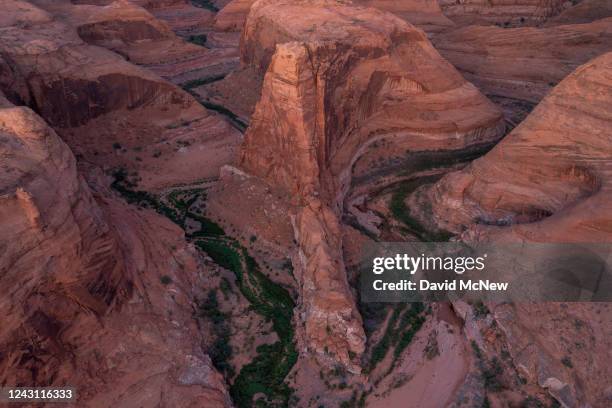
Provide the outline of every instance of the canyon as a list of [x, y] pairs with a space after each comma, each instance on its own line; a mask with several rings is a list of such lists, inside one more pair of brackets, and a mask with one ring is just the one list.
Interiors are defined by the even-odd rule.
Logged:
[[611, 175], [612, 165], [612, 15], [608, 1], [284, 0], [0, 0], [0, 276], [3, 317], [0, 332], [0, 386], [75, 386], [79, 406], [332, 407], [605, 407], [612, 402], [610, 379], [612, 309], [609, 303], [470, 303], [466, 302], [372, 303], [362, 301], [359, 290], [360, 263], [368, 248], [380, 242], [453, 241], [468, 243], [607, 243], [612, 238]]

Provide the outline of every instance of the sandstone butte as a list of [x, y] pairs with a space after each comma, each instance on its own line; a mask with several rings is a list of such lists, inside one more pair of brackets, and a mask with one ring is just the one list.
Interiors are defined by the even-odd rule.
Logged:
[[[610, 183], [612, 152], [610, 145], [610, 125], [612, 121], [612, 53], [607, 53], [579, 67], [548, 94], [527, 118], [487, 154], [474, 161], [463, 170], [449, 174], [425, 191], [416, 191], [412, 202], [432, 202], [434, 221], [447, 229], [461, 233], [464, 240], [471, 242], [608, 242], [612, 236], [612, 189]], [[528, 374], [551, 392], [565, 406], [606, 406], [606, 383], [597, 380], [609, 376], [609, 365], [591, 356], [605, 355], [612, 345], [609, 338], [610, 316], [602, 304], [574, 304], [571, 313], [588, 321], [594, 336], [575, 356], [576, 363], [570, 371], [555, 364], [555, 357], [561, 351], [568, 353], [574, 348], [563, 343], [562, 336], [580, 337], [580, 328], [569, 326], [559, 330], [563, 335], [556, 335], [546, 323], [565, 313], [559, 304], [542, 304], [501, 305], [495, 315], [509, 337], [512, 355]]]
[[[423, 29], [428, 32], [436, 32], [453, 25], [452, 21], [443, 15], [439, 3], [435, 0], [359, 0], [352, 3], [361, 6], [371, 7], [390, 12]], [[254, 0], [232, 0], [224, 7], [220, 11], [215, 18], [215, 29], [222, 31], [241, 31]]]
[[[351, 187], [351, 167], [375, 141], [387, 140], [397, 150], [464, 150], [494, 142], [504, 133], [501, 113], [436, 52], [422, 32], [393, 15], [372, 9], [344, 5], [328, 1], [305, 2], [259, 1], [253, 5], [242, 34], [241, 57], [243, 63], [265, 73], [261, 96], [242, 145], [240, 167], [283, 190], [298, 204], [294, 225], [300, 251], [299, 263], [295, 266], [301, 279], [300, 307], [307, 348], [324, 360], [341, 362], [352, 370], [360, 370], [355, 360], [364, 350], [364, 337], [360, 319], [347, 283], [342, 257], [339, 223], [345, 194]], [[289, 18], [297, 15], [304, 16], [298, 20]]]
[[[220, 407], [231, 406], [222, 378], [198, 347], [195, 324], [190, 317], [191, 289], [197, 280], [199, 266], [191, 250], [185, 246], [178, 228], [154, 215], [134, 210], [121, 201], [90, 189], [84, 179], [78, 175], [74, 156], [53, 130], [29, 108], [14, 106], [0, 95], [0, 154], [2, 158], [0, 184], [0, 213], [2, 252], [0, 271], [3, 293], [0, 301], [4, 312], [2, 320], [0, 380], [1, 384], [72, 384], [83, 393], [80, 400], [90, 406], [132, 406], [136, 401], [144, 406], [163, 405], [172, 406], [193, 404]], [[173, 297], [164, 296], [165, 289], [159, 277], [164, 274], [170, 275], [177, 285]]]

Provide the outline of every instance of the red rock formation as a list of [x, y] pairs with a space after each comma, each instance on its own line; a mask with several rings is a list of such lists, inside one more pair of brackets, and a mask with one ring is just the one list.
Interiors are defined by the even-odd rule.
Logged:
[[[45, 11], [22, 1], [12, 2], [2, 22], [0, 44], [5, 62], [1, 64], [0, 87], [13, 101], [30, 106], [50, 124], [60, 131], [62, 137], [77, 154], [109, 171], [113, 168], [123, 167], [132, 172], [139, 172], [145, 185], [150, 188], [157, 188], [174, 183], [216, 176], [220, 166], [232, 161], [240, 133], [219, 115], [209, 113], [191, 95], [148, 70], [134, 65], [109, 50], [84, 43], [76, 32], [89, 14], [93, 20], [112, 17], [110, 21], [120, 21], [124, 9], [120, 7], [75, 6], [63, 3], [43, 4]], [[141, 46], [146, 50], [146, 41], [130, 40], [132, 33], [103, 29], [97, 26], [95, 31], [101, 42], [112, 42], [113, 38], [128, 41], [131, 52], [142, 52]], [[170, 37], [169, 41], [181, 41], [144, 11], [129, 6], [125, 9], [130, 17], [131, 10]], [[175, 149], [170, 143], [184, 145], [182, 149]], [[20, 83], [18, 87], [13, 86], [14, 81]]]
[[509, 26], [535, 25], [541, 23], [549, 18], [554, 16], [571, 6], [571, 3], [564, 0], [467, 0], [463, 1], [447, 0], [439, 0], [440, 5], [445, 15], [454, 21], [462, 25], [475, 24], [480, 24], [487, 25], [492, 23]]
[[167, 25], [156, 19], [143, 8], [135, 6], [126, 0], [113, 2], [107, 7], [71, 7], [67, 9], [83, 15], [85, 22], [78, 27], [79, 36], [85, 41], [91, 44], [100, 45], [109, 48], [119, 45], [125, 45], [141, 41], [167, 39], [175, 38], [174, 34]]
[[[177, 36], [171, 29], [167, 23], [157, 18], [145, 9], [126, 0], [121, 0], [104, 7], [92, 6], [75, 7], [69, 3], [61, 2], [46, 3], [42, 6], [55, 16], [59, 16], [76, 28], [79, 37], [87, 43], [109, 49], [118, 53], [133, 63], [146, 66], [151, 71], [176, 84], [182, 84], [192, 81], [226, 74], [238, 66], [238, 54], [236, 49], [211, 50], [199, 44], [189, 42]], [[194, 37], [201, 42], [206, 40], [206, 35]]]
[[17, 13], [8, 14], [9, 19], [3, 24], [0, 45], [4, 53], [3, 57], [21, 78], [27, 78], [29, 92], [20, 96], [21, 100], [34, 107], [52, 126], [69, 127], [81, 125], [101, 115], [118, 110], [132, 110], [140, 108], [171, 103], [187, 109], [197, 106], [196, 101], [183, 91], [167, 83], [156, 76], [127, 62], [115, 54], [102, 49], [84, 44], [70, 27], [55, 20], [51, 15], [24, 2], [15, 2], [20, 6], [32, 7], [38, 15], [35, 19], [30, 16], [24, 19]]
[[500, 136], [503, 129], [500, 112], [438, 55], [423, 33], [393, 15], [369, 8], [353, 7], [330, 1], [298, 2], [259, 1], [253, 5], [243, 32], [241, 55], [244, 64], [266, 73], [261, 96], [245, 138], [241, 155], [241, 167], [288, 194], [298, 207], [294, 230], [302, 246], [296, 268], [301, 276], [301, 314], [306, 336], [305, 347], [316, 352], [322, 361], [337, 360], [354, 370], [359, 369], [349, 358], [363, 351], [363, 334], [358, 314], [354, 309], [343, 266], [338, 219], [342, 209], [344, 195], [350, 186], [352, 164], [364, 153], [373, 141], [388, 138], [401, 150], [453, 150], [489, 142]]
[[298, 213], [293, 224], [299, 248], [298, 260], [296, 264], [295, 272], [301, 284], [301, 314], [299, 318], [303, 321], [303, 336], [298, 337], [302, 349], [310, 350], [331, 367], [340, 362], [354, 372], [360, 372], [360, 365], [351, 354], [360, 355], [365, 351], [364, 335], [360, 316], [354, 305], [349, 287], [342, 257], [342, 235], [337, 215], [324, 204], [315, 199], [310, 201]]
[[216, 15], [214, 29], [221, 31], [241, 31], [254, 0], [232, 0]]
[[[420, 199], [433, 202], [433, 218], [446, 228], [463, 232], [462, 237], [468, 241], [511, 242], [609, 242], [612, 238], [612, 190], [610, 182], [612, 155], [610, 137], [612, 94], [612, 53], [607, 53], [583, 65], [561, 82], [522, 123], [490, 152], [459, 172], [448, 174], [427, 192], [415, 193]], [[612, 345], [608, 334], [611, 323], [608, 304], [576, 304], [564, 305], [544, 303], [540, 304], [501, 305], [495, 306], [495, 317], [508, 339], [508, 346], [516, 365], [528, 379], [546, 389], [564, 406], [606, 406], [609, 400], [609, 385], [600, 380], [610, 376], [609, 364], [599, 357], [606, 355]], [[563, 339], [576, 339], [569, 343]]]
[[550, 19], [546, 22], [546, 26], [564, 24], [571, 24], [588, 23], [602, 18], [612, 17], [612, 3], [606, 0], [583, 0], [571, 7], [566, 9], [558, 15]]
[[392, 13], [412, 24], [422, 29], [429, 34], [441, 31], [453, 26], [453, 22], [442, 13], [438, 0], [355, 0], [354, 4], [375, 8]]
[[608, 213], [610, 192], [608, 161], [611, 155], [608, 132], [612, 118], [609, 114], [611, 99], [609, 72], [611, 68], [612, 54], [608, 53], [582, 66], [560, 83], [522, 123], [487, 155], [475, 161], [463, 171], [447, 175], [431, 191], [436, 219], [452, 230], [458, 231], [464, 226], [471, 226], [479, 222], [493, 224], [509, 224], [513, 233], [547, 241], [590, 239], [594, 242], [605, 241], [611, 232], [609, 223], [603, 222]]
[[[93, 194], [83, 179], [77, 174], [75, 160], [68, 148], [40, 117], [26, 107], [14, 107], [0, 94], [0, 226], [0, 248], [0, 282], [3, 288], [0, 304], [4, 310], [0, 335], [0, 383], [14, 385], [60, 386], [69, 385], [77, 389], [80, 406], [132, 405], [136, 403], [146, 406], [160, 405], [183, 406], [203, 405], [223, 407], [231, 405], [222, 381], [196, 340], [197, 330], [191, 318], [192, 287], [198, 272], [198, 264], [176, 228], [153, 213], [144, 213], [129, 209], [118, 200]], [[169, 275], [173, 282], [166, 287], [159, 281], [162, 275]]]
[[469, 26], [441, 34], [435, 38], [434, 43], [441, 54], [462, 71], [467, 79], [473, 82], [488, 95], [495, 95], [537, 104], [551, 88], [580, 65], [597, 56], [612, 49], [612, 19], [608, 18], [585, 24], [564, 25], [546, 28], [534, 28], [530, 27], [505, 29], [497, 27]]

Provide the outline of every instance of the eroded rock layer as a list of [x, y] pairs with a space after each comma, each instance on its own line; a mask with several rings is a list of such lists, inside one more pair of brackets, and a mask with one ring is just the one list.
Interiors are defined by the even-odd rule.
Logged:
[[547, 241], [577, 240], [581, 237], [601, 241], [611, 233], [608, 223], [600, 221], [609, 210], [611, 158], [609, 127], [612, 120], [609, 110], [610, 98], [612, 53], [607, 53], [579, 68], [556, 87], [517, 128], [484, 157], [473, 162], [464, 171], [447, 175], [431, 191], [436, 219], [457, 232], [463, 227], [478, 224], [509, 225], [517, 234], [536, 235]]
[[[2, 58], [0, 87], [13, 102], [29, 106], [60, 132], [62, 137], [76, 154], [108, 171], [119, 168], [138, 174], [147, 188], [158, 188], [180, 182], [216, 176], [220, 166], [232, 161], [240, 133], [220, 116], [208, 111], [191, 95], [147, 69], [132, 64], [111, 50], [140, 54], [164, 41], [190, 47], [202, 48], [178, 39], [165, 25], [156, 21], [145, 11], [123, 3], [106, 6], [76, 6], [65, 2], [51, 3], [41, 0], [40, 8], [23, 1], [6, 2], [7, 12], [0, 23]], [[142, 19], [148, 29], [131, 31], [125, 28]], [[109, 49], [85, 43], [79, 35], [79, 28], [84, 28], [80, 34], [94, 44], [103, 45]], [[171, 77], [177, 72], [174, 65], [164, 73]], [[156, 32], [165, 38], [156, 40]], [[157, 66], [150, 69], [163, 70]]]
[[[253, 5], [242, 34], [241, 53], [242, 63], [265, 74], [262, 92], [242, 147], [240, 166], [289, 195], [297, 207], [295, 229], [301, 248], [297, 268], [301, 276], [301, 314], [306, 333], [305, 349], [313, 351], [324, 361], [338, 360], [353, 370], [359, 369], [349, 356], [358, 356], [363, 350], [364, 338], [359, 317], [347, 284], [342, 259], [338, 222], [343, 206], [344, 197], [351, 184], [352, 166], [376, 140], [387, 139], [397, 150], [453, 150], [492, 142], [503, 134], [502, 114], [434, 50], [424, 33], [391, 14], [370, 8], [355, 7], [332, 1], [299, 2], [259, 1]], [[315, 238], [324, 242], [315, 246]]]
[[[79, 406], [132, 406], [136, 401], [144, 406], [165, 405], [179, 406], [202, 405], [223, 407], [231, 405], [222, 380], [196, 340], [197, 329], [191, 318], [192, 286], [198, 275], [198, 264], [191, 250], [184, 245], [180, 231], [152, 212], [142, 213], [129, 208], [106, 193], [106, 198], [94, 193], [77, 173], [74, 156], [53, 130], [28, 107], [16, 107], [0, 96], [0, 248], [0, 280], [3, 290], [0, 302], [4, 311], [0, 336], [0, 384], [59, 386], [69, 385], [78, 389]], [[164, 275], [172, 276], [173, 296], [159, 279]]]
[[254, 0], [232, 0], [215, 16], [215, 29], [222, 31], [241, 31]]
[[565, 25], [543, 28], [528, 27], [520, 28], [504, 28], [489, 26], [469, 26], [441, 34], [435, 38], [436, 48], [471, 81], [489, 95], [494, 95], [535, 104], [562, 79], [582, 64], [612, 49], [612, 18], [606, 18], [589, 23]]
[[[610, 136], [612, 93], [612, 53], [607, 53], [581, 66], [553, 89], [527, 118], [490, 152], [461, 171], [449, 174], [432, 187], [415, 193], [411, 202], [432, 202], [435, 221], [447, 228], [462, 233], [462, 239], [469, 241], [507, 242], [573, 242], [578, 243], [609, 242], [612, 237], [610, 179], [612, 168], [612, 153]], [[610, 376], [609, 365], [602, 359], [592, 357], [607, 355], [610, 348], [610, 314], [607, 303], [579, 304], [542, 303], [538, 304], [495, 305], [494, 316], [508, 340], [508, 347], [516, 365], [527, 378], [547, 390], [563, 406], [605, 406], [609, 400], [609, 386], [600, 380]], [[578, 339], [570, 343], [564, 339]]]
[[472, 24], [481, 24], [486, 25], [494, 23], [499, 25], [508, 26], [536, 25], [545, 21], [549, 18], [557, 15], [564, 10], [571, 6], [571, 3], [564, 0], [467, 0], [463, 1], [445, 0], [439, 0], [440, 5], [445, 15], [451, 19], [463, 25]]
[[[115, 54], [100, 48], [87, 45], [78, 37], [72, 27], [54, 19], [52, 15], [25, 2], [15, 2], [16, 11], [8, 14], [1, 27], [2, 35], [0, 45], [3, 51], [3, 58], [19, 77], [27, 79], [29, 92], [19, 95], [21, 101], [35, 108], [53, 127], [72, 127], [82, 125], [99, 116], [117, 110], [133, 110], [142, 107], [170, 103], [180, 105], [184, 110], [195, 105], [195, 101], [187, 94], [156, 76], [127, 62]], [[2, 88], [11, 88], [7, 82]], [[27, 8], [29, 13], [22, 12], [23, 8]]]

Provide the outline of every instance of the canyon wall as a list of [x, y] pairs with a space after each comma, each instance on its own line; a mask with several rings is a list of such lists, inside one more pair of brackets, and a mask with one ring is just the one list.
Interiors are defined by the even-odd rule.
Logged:
[[[569, 242], [578, 243], [609, 242], [612, 237], [612, 226], [610, 222], [612, 190], [610, 184], [612, 153], [610, 136], [612, 95], [612, 53], [607, 53], [581, 66], [552, 90], [527, 118], [491, 151], [461, 171], [448, 174], [432, 187], [421, 189], [408, 200], [416, 211], [419, 206], [433, 204], [433, 218], [439, 225], [461, 234], [462, 239], [471, 242]], [[490, 305], [496, 320], [507, 337], [510, 354], [521, 371], [529, 380], [548, 390], [562, 406], [605, 406], [609, 401], [609, 386], [602, 379], [610, 377], [609, 366], [605, 361], [611, 346], [609, 333], [611, 324], [609, 306], [605, 303], [581, 303], [563, 304], [550, 303]]]
[[[135, 401], [147, 406], [159, 405], [185, 406], [196, 404], [218, 407], [231, 406], [222, 377], [218, 374], [196, 340], [197, 330], [191, 316], [194, 283], [198, 278], [200, 268], [192, 249], [186, 247], [178, 229], [152, 212], [139, 212], [113, 197], [100, 183], [93, 193], [83, 178], [77, 174], [75, 157], [51, 128], [29, 108], [14, 106], [2, 96], [0, 100], [0, 223], [3, 227], [0, 233], [0, 280], [3, 290], [0, 302], [4, 311], [2, 331], [0, 335], [0, 382], [4, 384], [51, 386], [74, 386], [77, 390], [79, 404], [91, 406], [133, 406]], [[168, 275], [171, 283], [165, 286], [159, 278]]]
[[473, 82], [488, 95], [494, 95], [535, 104], [539, 102], [556, 84], [582, 64], [612, 49], [612, 18], [606, 18], [583, 24], [560, 25], [542, 28], [529, 27], [517, 28], [505, 28], [489, 26], [470, 26], [446, 32], [436, 37], [434, 41], [439, 52], [461, 71], [467, 79]]
[[[217, 175], [219, 167], [233, 160], [241, 133], [221, 116], [204, 108], [192, 95], [153, 72], [157, 71], [172, 78], [194, 75], [209, 68], [196, 62], [206, 58], [207, 49], [181, 40], [144, 10], [133, 5], [113, 4], [109, 6], [73, 5], [67, 2], [40, 2], [40, 7], [23, 1], [6, 2], [7, 11], [0, 22], [0, 47], [2, 54], [0, 65], [0, 88], [14, 103], [28, 105], [59, 132], [61, 137], [77, 155], [109, 172], [122, 168], [136, 177], [148, 188], [158, 188]], [[125, 60], [131, 55], [136, 63], [155, 62], [162, 63], [148, 69]], [[194, 56], [191, 60], [177, 63], [172, 61], [182, 55]], [[140, 19], [150, 28], [141, 32]], [[126, 25], [136, 24], [133, 31], [126, 30]], [[85, 43], [78, 33], [91, 43]], [[113, 51], [122, 52], [125, 58]], [[173, 52], [164, 52], [169, 47]]]
[[[147, 71], [130, 64], [117, 55], [103, 49], [85, 44], [78, 36], [73, 28], [56, 20], [48, 13], [25, 2], [19, 2], [19, 6], [28, 7], [28, 13], [22, 11], [8, 14], [2, 23], [0, 46], [7, 64], [22, 78], [28, 81], [27, 93], [18, 95], [19, 101], [32, 107], [54, 127], [73, 127], [82, 125], [102, 115], [119, 110], [134, 110], [139, 108], [171, 104], [178, 105], [182, 109], [194, 109], [196, 101], [186, 93]], [[5, 89], [11, 84], [2, 84]]]
[[462, 25], [473, 24], [477, 24], [488, 25], [493, 23], [506, 26], [536, 25], [545, 21], [549, 18], [557, 15], [567, 8], [571, 7], [571, 3], [564, 0], [469, 0], [462, 1], [447, 0], [439, 0], [440, 5], [445, 15], [454, 21]]
[[[608, 131], [611, 119], [608, 108], [610, 104], [610, 85], [609, 76], [612, 54], [608, 53], [582, 66], [560, 83], [517, 128], [484, 157], [473, 162], [462, 172], [450, 174], [440, 181], [431, 191], [436, 219], [454, 231], [476, 224], [510, 225], [510, 230], [537, 233], [544, 241], [556, 241], [564, 239], [579, 240], [589, 237], [598, 243], [610, 233], [607, 225], [599, 222], [599, 216], [607, 213], [601, 208], [607, 208], [606, 199], [610, 194], [609, 177], [610, 141]], [[558, 235], [555, 230], [561, 231], [560, 225], [569, 232]], [[599, 208], [595, 212], [588, 208]]]
[[332, 1], [259, 1], [253, 5], [242, 33], [241, 58], [243, 65], [265, 73], [261, 96], [244, 139], [240, 164], [246, 171], [265, 180], [274, 188], [284, 192], [295, 206], [294, 229], [300, 249], [294, 264], [300, 283], [300, 326], [305, 329], [303, 350], [313, 351], [321, 361], [342, 363], [354, 372], [360, 370], [356, 358], [364, 351], [364, 339], [360, 316], [355, 308], [343, 265], [339, 221], [344, 205], [344, 198], [351, 185], [352, 166], [376, 140], [388, 139], [396, 151], [458, 150], [494, 142], [504, 133], [501, 112], [460, 76], [431, 46], [424, 33], [391, 14], [370, 8], [356, 7]]

